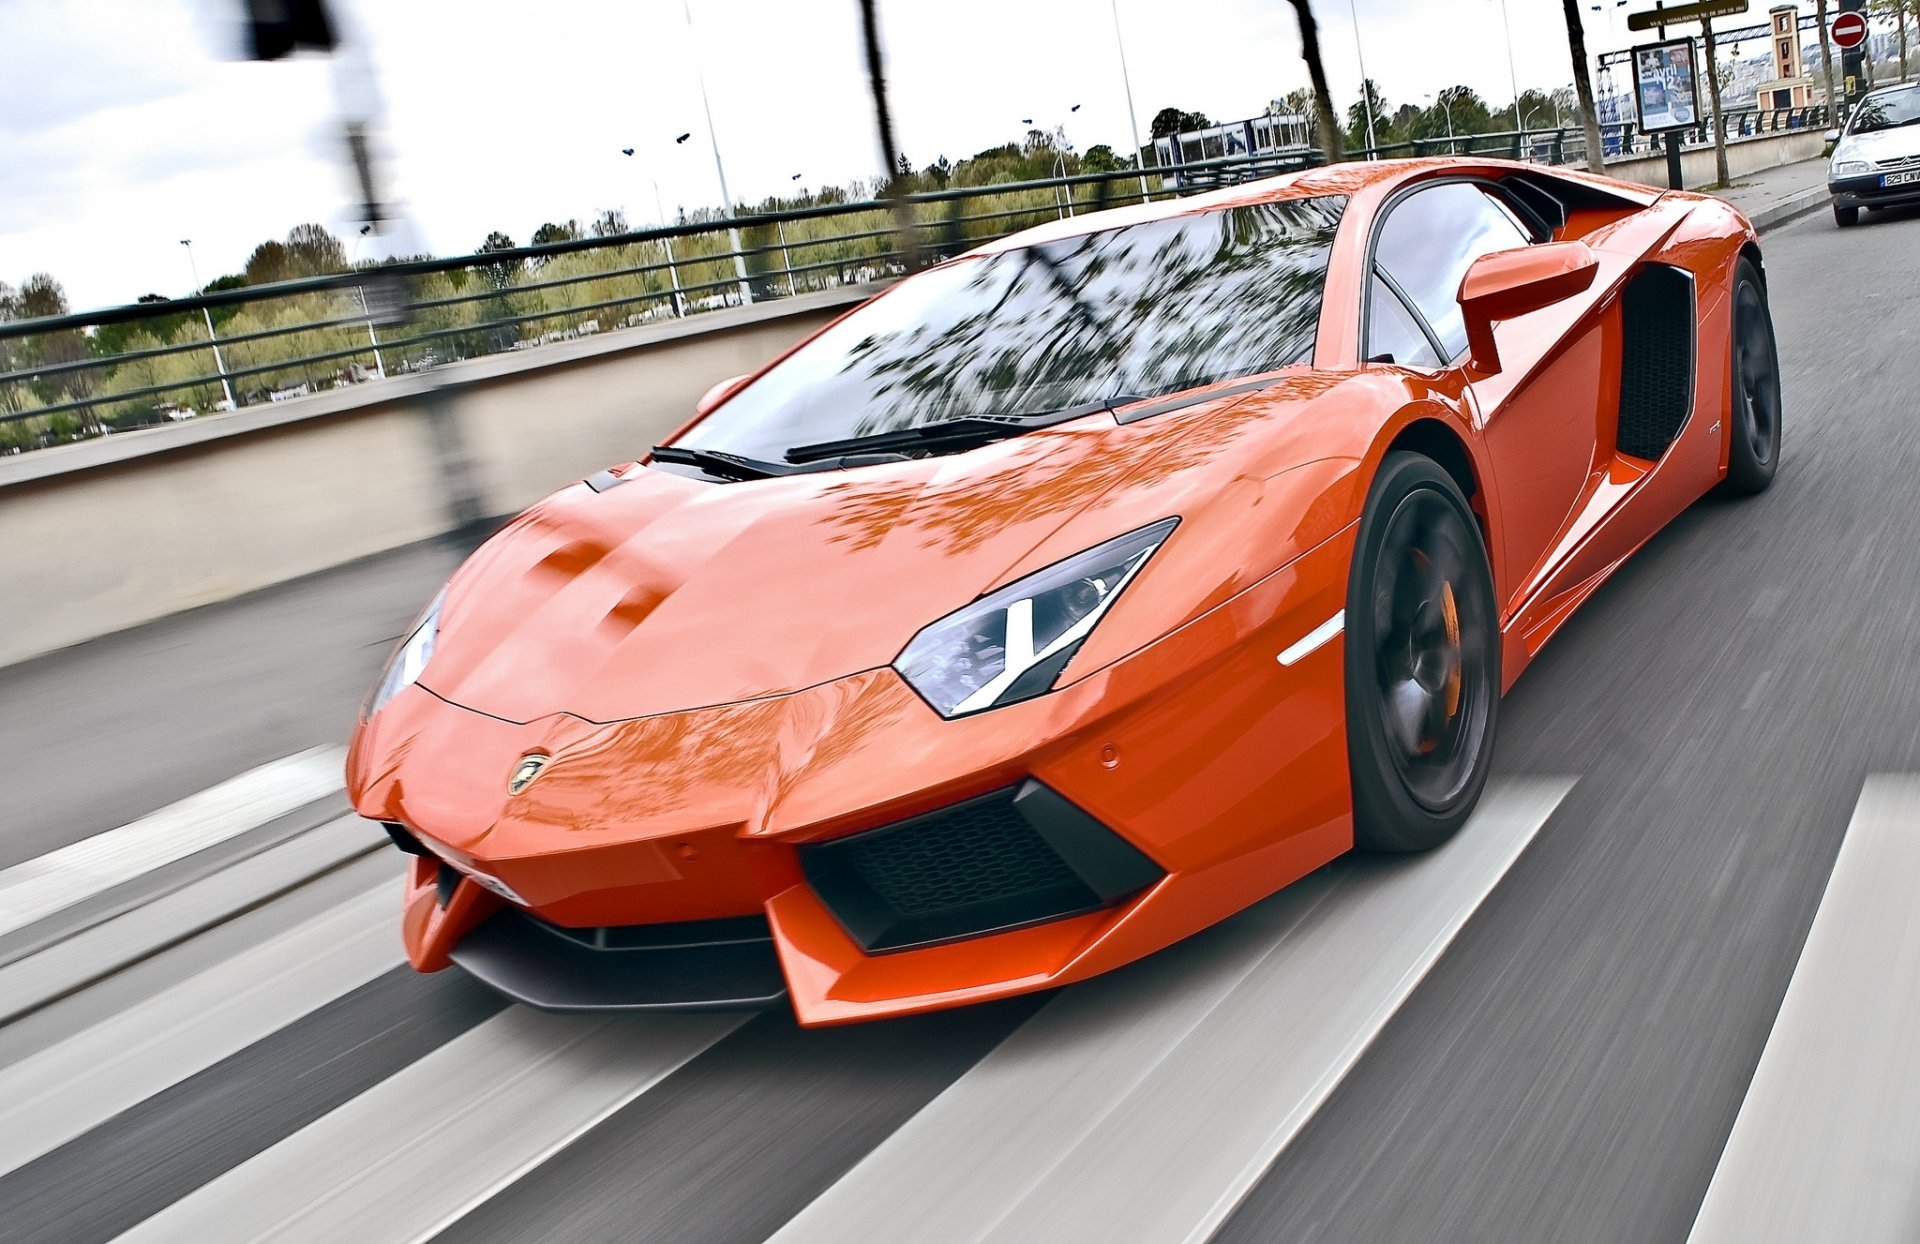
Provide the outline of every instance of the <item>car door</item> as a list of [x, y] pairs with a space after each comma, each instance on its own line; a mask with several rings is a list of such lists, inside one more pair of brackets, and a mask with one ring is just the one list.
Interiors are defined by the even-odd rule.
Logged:
[[1372, 244], [1364, 357], [1370, 362], [1458, 372], [1472, 396], [1501, 502], [1501, 524], [1492, 553], [1504, 615], [1527, 596], [1545, 568], [1544, 563], [1594, 470], [1599, 417], [1608, 389], [1600, 329], [1596, 326], [1569, 342], [1560, 340], [1585, 305], [1550, 309], [1495, 327], [1503, 368], [1492, 376], [1468, 368], [1466, 324], [1457, 295], [1468, 268], [1482, 255], [1548, 240], [1548, 230], [1492, 185], [1470, 178], [1425, 184], [1390, 206]]

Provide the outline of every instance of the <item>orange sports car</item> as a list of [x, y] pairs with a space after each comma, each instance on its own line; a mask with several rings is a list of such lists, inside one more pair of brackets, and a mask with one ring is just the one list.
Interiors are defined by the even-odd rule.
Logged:
[[404, 899], [404, 942], [421, 971], [456, 964], [515, 999], [555, 1010], [790, 1004], [807, 1025], [899, 1015], [1057, 986], [1125, 964], [1228, 916], [1349, 850], [1420, 851], [1461, 829], [1485, 783], [1501, 695], [1572, 612], [1640, 544], [1709, 489], [1763, 490], [1778, 464], [1782, 404], [1762, 259], [1749, 223], [1722, 201], [1501, 160], [1426, 160], [1337, 165], [1186, 199], [1060, 219], [902, 279], [757, 373], [718, 385], [667, 444], [556, 493], [506, 526], [458, 571], [398, 648], [367, 704], [347, 765], [351, 798], [412, 855]]

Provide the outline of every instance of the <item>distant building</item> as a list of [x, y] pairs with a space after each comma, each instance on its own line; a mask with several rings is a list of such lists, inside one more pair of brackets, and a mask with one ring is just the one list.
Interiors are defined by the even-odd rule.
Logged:
[[1770, 40], [1773, 78], [1759, 84], [1755, 92], [1755, 106], [1761, 109], [1791, 108], [1804, 107], [1814, 102], [1813, 81], [1805, 69], [1799, 32], [1799, 12], [1796, 4], [1775, 5], [1769, 12], [1771, 29]]
[[309, 395], [312, 391], [310, 385], [304, 381], [298, 384], [269, 391], [269, 398], [271, 402], [281, 402]]
[[1186, 165], [1225, 158], [1302, 152], [1310, 147], [1310, 124], [1307, 118], [1288, 110], [1285, 104], [1276, 100], [1262, 116], [1207, 127], [1154, 140], [1155, 161], [1160, 168], [1173, 170], [1168, 176], [1176, 187], [1184, 183], [1180, 168]]

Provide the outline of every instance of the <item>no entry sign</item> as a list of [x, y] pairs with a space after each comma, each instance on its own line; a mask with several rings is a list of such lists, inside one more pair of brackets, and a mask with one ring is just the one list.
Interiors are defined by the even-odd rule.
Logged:
[[1868, 34], [1868, 24], [1864, 16], [1858, 12], [1843, 12], [1831, 23], [1831, 38], [1836, 45], [1844, 50], [1849, 50], [1864, 42]]

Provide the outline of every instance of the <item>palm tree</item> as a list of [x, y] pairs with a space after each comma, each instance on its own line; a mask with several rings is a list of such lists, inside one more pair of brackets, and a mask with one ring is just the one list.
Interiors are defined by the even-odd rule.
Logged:
[[1318, 41], [1317, 26], [1311, 10], [1311, 0], [1291, 0], [1299, 23], [1303, 59], [1306, 63], [1313, 92], [1316, 123], [1328, 163], [1344, 160], [1343, 138], [1332, 103]]
[[1604, 151], [1592, 86], [1582, 18], [1579, 9], [1579, 0], [1562, 0], [1568, 34], [1574, 84], [1584, 122], [1588, 169], [1595, 173], [1605, 173]]

